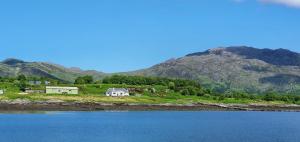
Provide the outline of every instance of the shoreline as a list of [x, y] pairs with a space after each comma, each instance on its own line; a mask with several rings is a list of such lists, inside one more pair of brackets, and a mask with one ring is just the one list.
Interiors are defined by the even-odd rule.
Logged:
[[243, 104], [206, 104], [202, 103], [182, 105], [176, 104], [141, 104], [119, 103], [111, 103], [79, 102], [50, 102], [46, 101], [44, 102], [40, 101], [38, 102], [16, 101], [11, 102], [5, 101], [0, 101], [0, 111], [260, 111], [293, 112], [300, 112], [300, 105], [271, 105], [251, 104], [247, 105]]

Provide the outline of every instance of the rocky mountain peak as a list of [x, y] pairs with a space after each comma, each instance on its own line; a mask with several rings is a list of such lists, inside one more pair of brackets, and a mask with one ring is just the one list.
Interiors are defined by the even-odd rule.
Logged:
[[243, 56], [247, 59], [256, 59], [261, 60], [265, 62], [273, 65], [284, 66], [300, 66], [300, 54], [286, 49], [259, 49], [251, 47], [230, 47], [226, 48], [226, 51], [242, 56]]
[[141, 70], [134, 73], [148, 76], [153, 76], [189, 79], [198, 81], [202, 85], [218, 92], [222, 92], [228, 89], [241, 89], [248, 92], [263, 92], [271, 89], [279, 91], [283, 91], [300, 92], [300, 54], [286, 49], [262, 49], [246, 46], [233, 46], [229, 47], [222, 47], [210, 49], [203, 52], [196, 52], [174, 60], [164, 62], [147, 69]]
[[226, 48], [221, 47], [217, 48], [209, 49], [208, 52], [209, 54], [222, 55], [225, 51], [226, 53]]
[[1, 62], [4, 64], [9, 65], [15, 65], [25, 63], [23, 60], [16, 59], [12, 58], [8, 58], [10, 59], [7, 59]]
[[237, 55], [242, 57], [246, 59], [255, 59], [260, 60], [273, 65], [284, 66], [300, 66], [300, 54], [286, 49], [260, 49], [252, 47], [244, 46], [233, 46], [225, 48], [223, 47], [211, 49], [203, 52], [198, 52], [186, 55], [189, 56], [199, 56], [211, 54], [219, 55], [223, 55], [225, 53], [229, 53]]

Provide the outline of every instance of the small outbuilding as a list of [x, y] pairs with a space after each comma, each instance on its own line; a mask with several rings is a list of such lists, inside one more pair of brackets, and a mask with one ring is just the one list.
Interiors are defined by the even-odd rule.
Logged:
[[49, 85], [52, 83], [50, 81], [46, 80], [46, 81], [32, 80], [33, 81], [28, 81], [29, 84], [33, 86], [44, 85]]
[[28, 83], [31, 85], [41, 85], [43, 83], [40, 81], [29, 81]]
[[46, 94], [71, 94], [75, 95], [79, 93], [79, 91], [78, 87], [66, 87], [50, 86], [46, 86]]
[[52, 83], [49, 81], [45, 81], [44, 84], [46, 85], [50, 85]]
[[4, 94], [4, 90], [0, 90], [0, 95], [3, 95]]
[[128, 89], [122, 88], [109, 88], [106, 93], [106, 96], [119, 97], [129, 96], [129, 92]]

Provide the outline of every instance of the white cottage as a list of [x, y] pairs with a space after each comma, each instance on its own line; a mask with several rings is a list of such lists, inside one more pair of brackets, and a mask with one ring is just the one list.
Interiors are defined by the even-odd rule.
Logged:
[[107, 90], [106, 95], [106, 96], [119, 97], [129, 96], [129, 91], [127, 89], [123, 88], [111, 88]]
[[4, 90], [0, 90], [0, 95], [3, 95], [4, 94]]

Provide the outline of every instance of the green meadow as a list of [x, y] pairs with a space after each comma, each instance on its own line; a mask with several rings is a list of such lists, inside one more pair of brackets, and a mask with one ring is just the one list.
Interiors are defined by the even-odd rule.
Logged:
[[[277, 100], [271, 101], [267, 101], [259, 97], [250, 99], [248, 98], [222, 98], [224, 97], [208, 94], [201, 96], [185, 96], [178, 92], [173, 91], [169, 89], [165, 86], [136, 85], [108, 84], [99, 84], [77, 85], [72, 85], [79, 88], [80, 92], [78, 95], [46, 94], [18, 94], [19, 92], [18, 87], [12, 84], [0, 84], [1, 88], [6, 88], [5, 94], [0, 96], [0, 101], [28, 100], [26, 101], [53, 101], [74, 102], [97, 103], [121, 103], [144, 104], [180, 104], [184, 105], [200, 103], [213, 104], [219, 103], [226, 104], [300, 104], [300, 102], [295, 103]], [[109, 97], [105, 96], [105, 93], [108, 88], [134, 88], [141, 92], [137, 92], [128, 97]], [[46, 86], [38, 86], [37, 89], [42, 89]], [[62, 86], [68, 86], [66, 85], [59, 85]], [[151, 90], [157, 90], [154, 92]]]
[[[79, 102], [111, 103], [122, 103], [145, 104], [195, 104], [199, 103], [216, 104], [300, 104], [300, 96], [293, 94], [283, 94], [276, 92], [267, 92], [260, 94], [253, 94], [245, 92], [233, 90], [228, 90], [225, 92], [219, 93], [211, 91], [210, 89], [204, 88], [196, 82], [188, 80], [174, 79], [149, 77], [131, 76], [124, 76], [117, 75], [108, 77], [100, 81], [94, 81], [91, 76], [80, 77], [73, 83], [59, 83], [61, 82], [51, 80], [51, 84], [47, 86], [56, 86], [79, 87], [79, 94], [75, 95], [59, 94], [47, 94], [43, 93], [37, 94], [18, 94], [29, 88], [32, 90], [45, 90], [46, 86], [45, 84], [33, 85], [28, 84], [28, 80], [32, 80], [32, 78], [26, 78], [24, 75], [17, 78], [0, 78], [0, 89], [5, 91], [4, 95], [0, 95], [0, 101], [14, 101], [18, 100], [33, 101]], [[129, 97], [109, 97], [105, 96], [105, 92], [110, 88], [124, 88], [129, 89], [130, 95]]]

